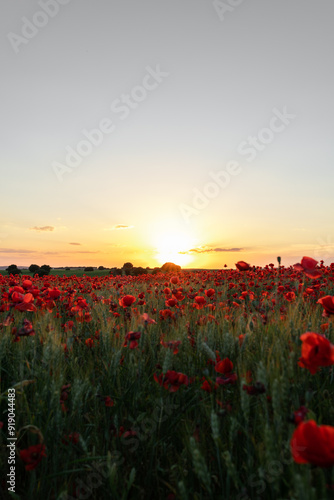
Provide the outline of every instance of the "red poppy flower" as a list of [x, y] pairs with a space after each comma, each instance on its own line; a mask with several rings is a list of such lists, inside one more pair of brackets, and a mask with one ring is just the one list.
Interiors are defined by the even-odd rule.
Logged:
[[318, 302], [319, 303], [323, 306], [324, 309], [323, 314], [324, 317], [329, 317], [332, 315], [334, 315], [334, 296], [330, 296], [328, 295], [319, 299]]
[[28, 289], [31, 288], [32, 284], [32, 281], [30, 280], [25, 280], [22, 282], [22, 286], [24, 289]]
[[168, 318], [172, 318], [174, 317], [174, 313], [169, 309], [159, 310], [159, 316], [161, 320], [164, 320]]
[[129, 347], [130, 349], [134, 349], [138, 347], [138, 343], [137, 340], [139, 340], [141, 336], [141, 332], [134, 332], [132, 331], [127, 334], [126, 333], [124, 347], [126, 347], [129, 341]]
[[290, 444], [293, 458], [296, 463], [303, 464], [307, 463], [323, 467], [329, 467], [334, 465], [334, 427], [326, 425], [317, 426], [316, 422], [312, 420], [300, 423], [295, 430], [292, 436]]
[[136, 300], [136, 298], [134, 296], [130, 295], [126, 295], [120, 299], [119, 300], [119, 304], [123, 307], [130, 307]]
[[300, 264], [296, 264], [293, 266], [296, 271], [304, 271], [305, 275], [312, 279], [316, 279], [321, 278], [322, 274], [316, 267], [318, 263], [319, 262], [314, 259], [309, 257], [303, 257]]
[[45, 445], [43, 444], [37, 444], [39, 445], [30, 446], [29, 448], [21, 450], [19, 455], [20, 455], [21, 460], [26, 464], [24, 468], [28, 471], [31, 471], [35, 469], [42, 459], [44, 457], [46, 457], [45, 450]]
[[168, 348], [172, 350], [174, 355], [178, 353], [179, 352], [178, 348], [181, 343], [181, 341], [177, 340], [173, 340], [165, 342], [166, 341], [161, 340], [160, 343], [163, 347]]
[[48, 298], [53, 300], [59, 298], [60, 294], [61, 296], [61, 291], [56, 287], [52, 288], [54, 289], [48, 289]]
[[[20, 294], [18, 298], [20, 298], [23, 300], [21, 301], [15, 305], [15, 309], [19, 310], [20, 311], [33, 311], [33, 312], [37, 311], [37, 308], [33, 305], [34, 300], [34, 296], [30, 293], [28, 293], [23, 296]], [[14, 295], [17, 292], [14, 292], [13, 297]], [[15, 301], [18, 302], [18, 300]]]
[[17, 331], [16, 332], [16, 336], [34, 336], [35, 334], [32, 323], [27, 319], [24, 319], [23, 322], [23, 326]]
[[182, 293], [183, 292], [179, 290], [177, 291], [173, 291], [172, 293], [174, 298], [178, 301], [182, 301], [185, 297]]
[[240, 271], [246, 271], [250, 269], [250, 265], [247, 263], [243, 261], [239, 261], [235, 264], [237, 268]]
[[245, 334], [241, 334], [238, 336], [239, 342], [239, 346], [241, 347], [245, 338], [246, 335]]
[[175, 307], [177, 305], [178, 301], [174, 298], [171, 298], [165, 301], [166, 307]]
[[148, 313], [143, 313], [141, 317], [143, 322], [146, 324], [156, 324], [156, 321], [149, 316]]
[[66, 332], [73, 329], [74, 325], [74, 322], [71, 320], [67, 321], [64, 325], [64, 328]]
[[158, 376], [154, 373], [154, 380], [170, 392], [175, 392], [179, 389], [181, 385], [188, 385], [190, 381], [188, 377], [184, 374], [173, 370], [168, 370], [165, 374], [161, 374]]
[[106, 407], [110, 407], [114, 406], [114, 402], [111, 398], [110, 396], [106, 396], [104, 399], [105, 405]]
[[215, 371], [222, 374], [229, 374], [233, 369], [233, 364], [229, 358], [225, 358], [217, 363], [215, 367]]
[[202, 309], [205, 305], [206, 304], [206, 300], [205, 297], [201, 296], [195, 296], [194, 301], [195, 299], [195, 302], [194, 307], [198, 309]]
[[294, 292], [292, 291], [290, 291], [285, 294], [285, 296], [286, 300], [290, 302], [294, 302], [296, 298], [296, 296]]
[[299, 360], [298, 365], [309, 370], [311, 374], [315, 374], [321, 366], [322, 367], [334, 365], [334, 347], [324, 335], [312, 332], [305, 332], [300, 338], [302, 342], [301, 358]]
[[218, 384], [208, 380], [204, 379], [204, 381], [201, 386], [201, 389], [205, 391], [210, 393], [218, 388]]
[[92, 348], [94, 345], [94, 340], [91, 338], [89, 338], [85, 340], [85, 343], [87, 347]]
[[293, 412], [293, 423], [296, 425], [300, 424], [301, 422], [305, 420], [306, 416], [309, 411], [306, 407], [302, 406], [299, 409]]
[[211, 288], [207, 290], [205, 290], [205, 294], [208, 298], [212, 297], [215, 293], [215, 290]]

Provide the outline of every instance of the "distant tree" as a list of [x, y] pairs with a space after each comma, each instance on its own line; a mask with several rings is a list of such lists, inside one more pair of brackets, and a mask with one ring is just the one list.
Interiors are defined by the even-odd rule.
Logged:
[[181, 267], [180, 266], [170, 262], [167, 262], [161, 267], [161, 271], [164, 272], [179, 272], [181, 271]]
[[158, 274], [161, 270], [159, 267], [155, 267], [155, 269], [154, 267], [151, 274], [154, 275]]
[[130, 262], [126, 262], [128, 263], [124, 263], [122, 267], [124, 269], [128, 268], [131, 269], [134, 267], [132, 263]]
[[132, 274], [133, 264], [129, 262], [128, 262], [124, 264], [123, 265], [122, 269], [125, 275], [130, 275]]
[[52, 268], [48, 265], [43, 264], [36, 272], [36, 275], [37, 273], [39, 277], [46, 276], [50, 274], [51, 269]]
[[31, 264], [29, 267], [29, 271], [34, 275], [37, 273], [40, 268], [40, 266], [35, 264]]
[[69, 271], [72, 269], [69, 267], [65, 267], [65, 271]]
[[110, 269], [109, 274], [114, 276], [121, 275], [122, 275], [122, 270], [118, 268], [115, 267]]
[[9, 266], [8, 267], [6, 270], [9, 276], [11, 274], [13, 275], [20, 274], [23, 272], [17, 267], [18, 266], [13, 264]]
[[87, 266], [89, 267], [85, 267], [84, 270], [85, 272], [89, 272], [94, 271], [94, 268], [91, 266]]
[[145, 269], [141, 267], [134, 267], [131, 272], [132, 276], [138, 276], [143, 274], [147, 274], [148, 271]]
[[104, 270], [107, 269], [103, 266], [100, 266], [99, 265], [98, 270]]

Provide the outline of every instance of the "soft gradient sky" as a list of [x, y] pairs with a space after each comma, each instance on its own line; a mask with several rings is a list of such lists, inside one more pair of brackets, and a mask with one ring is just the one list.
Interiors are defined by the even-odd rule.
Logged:
[[[275, 261], [280, 254], [284, 265], [293, 264], [305, 255], [334, 262], [333, 198], [334, 60], [333, 0], [245, 0], [235, 7], [229, 6], [229, 0], [218, 2], [196, 0], [24, 0], [3, 3], [0, 24], [2, 40], [1, 110], [0, 265], [18, 264], [121, 266], [126, 260], [142, 266], [157, 266], [169, 259], [186, 267], [220, 268], [242, 259], [259, 266]], [[109, 133], [102, 133], [100, 143], [74, 168], [66, 162], [67, 147], [75, 149], [85, 137], [83, 133], [97, 128], [101, 122], [109, 126]], [[223, 185], [213, 184], [210, 174], [229, 170], [234, 172]], [[119, 110], [120, 102], [133, 92], [129, 104]], [[275, 116], [285, 110], [290, 117], [280, 121]], [[160, 69], [163, 75], [155, 79], [148, 74]], [[260, 135], [256, 146], [246, 146]], [[40, 24], [36, 30], [29, 22]], [[141, 88], [143, 81], [150, 90]]]

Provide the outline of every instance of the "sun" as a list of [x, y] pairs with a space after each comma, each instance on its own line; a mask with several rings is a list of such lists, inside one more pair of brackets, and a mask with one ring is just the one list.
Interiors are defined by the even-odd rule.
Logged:
[[193, 244], [192, 238], [188, 235], [180, 230], [173, 229], [166, 231], [166, 230], [156, 233], [154, 238], [155, 252], [155, 259], [162, 265], [166, 262], [171, 262], [182, 267], [190, 263], [194, 259], [191, 255], [181, 252], [187, 252], [192, 248]]

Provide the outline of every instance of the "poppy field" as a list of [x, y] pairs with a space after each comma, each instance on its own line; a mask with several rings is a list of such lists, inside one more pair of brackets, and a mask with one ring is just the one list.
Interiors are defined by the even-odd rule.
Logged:
[[[269, 265], [261, 268], [239, 261], [234, 269], [151, 274], [136, 276], [0, 276], [1, 301], [0, 306], [0, 442], [1, 498], [58, 500], [75, 499], [155, 499], [159, 500], [226, 499], [318, 500], [334, 498], [334, 263], [328, 266], [304, 256], [300, 263], [289, 267]], [[10, 490], [10, 457], [15, 467], [15, 488]], [[15, 417], [9, 417], [9, 406], [15, 396]], [[11, 450], [8, 445], [10, 430], [16, 438]]]

